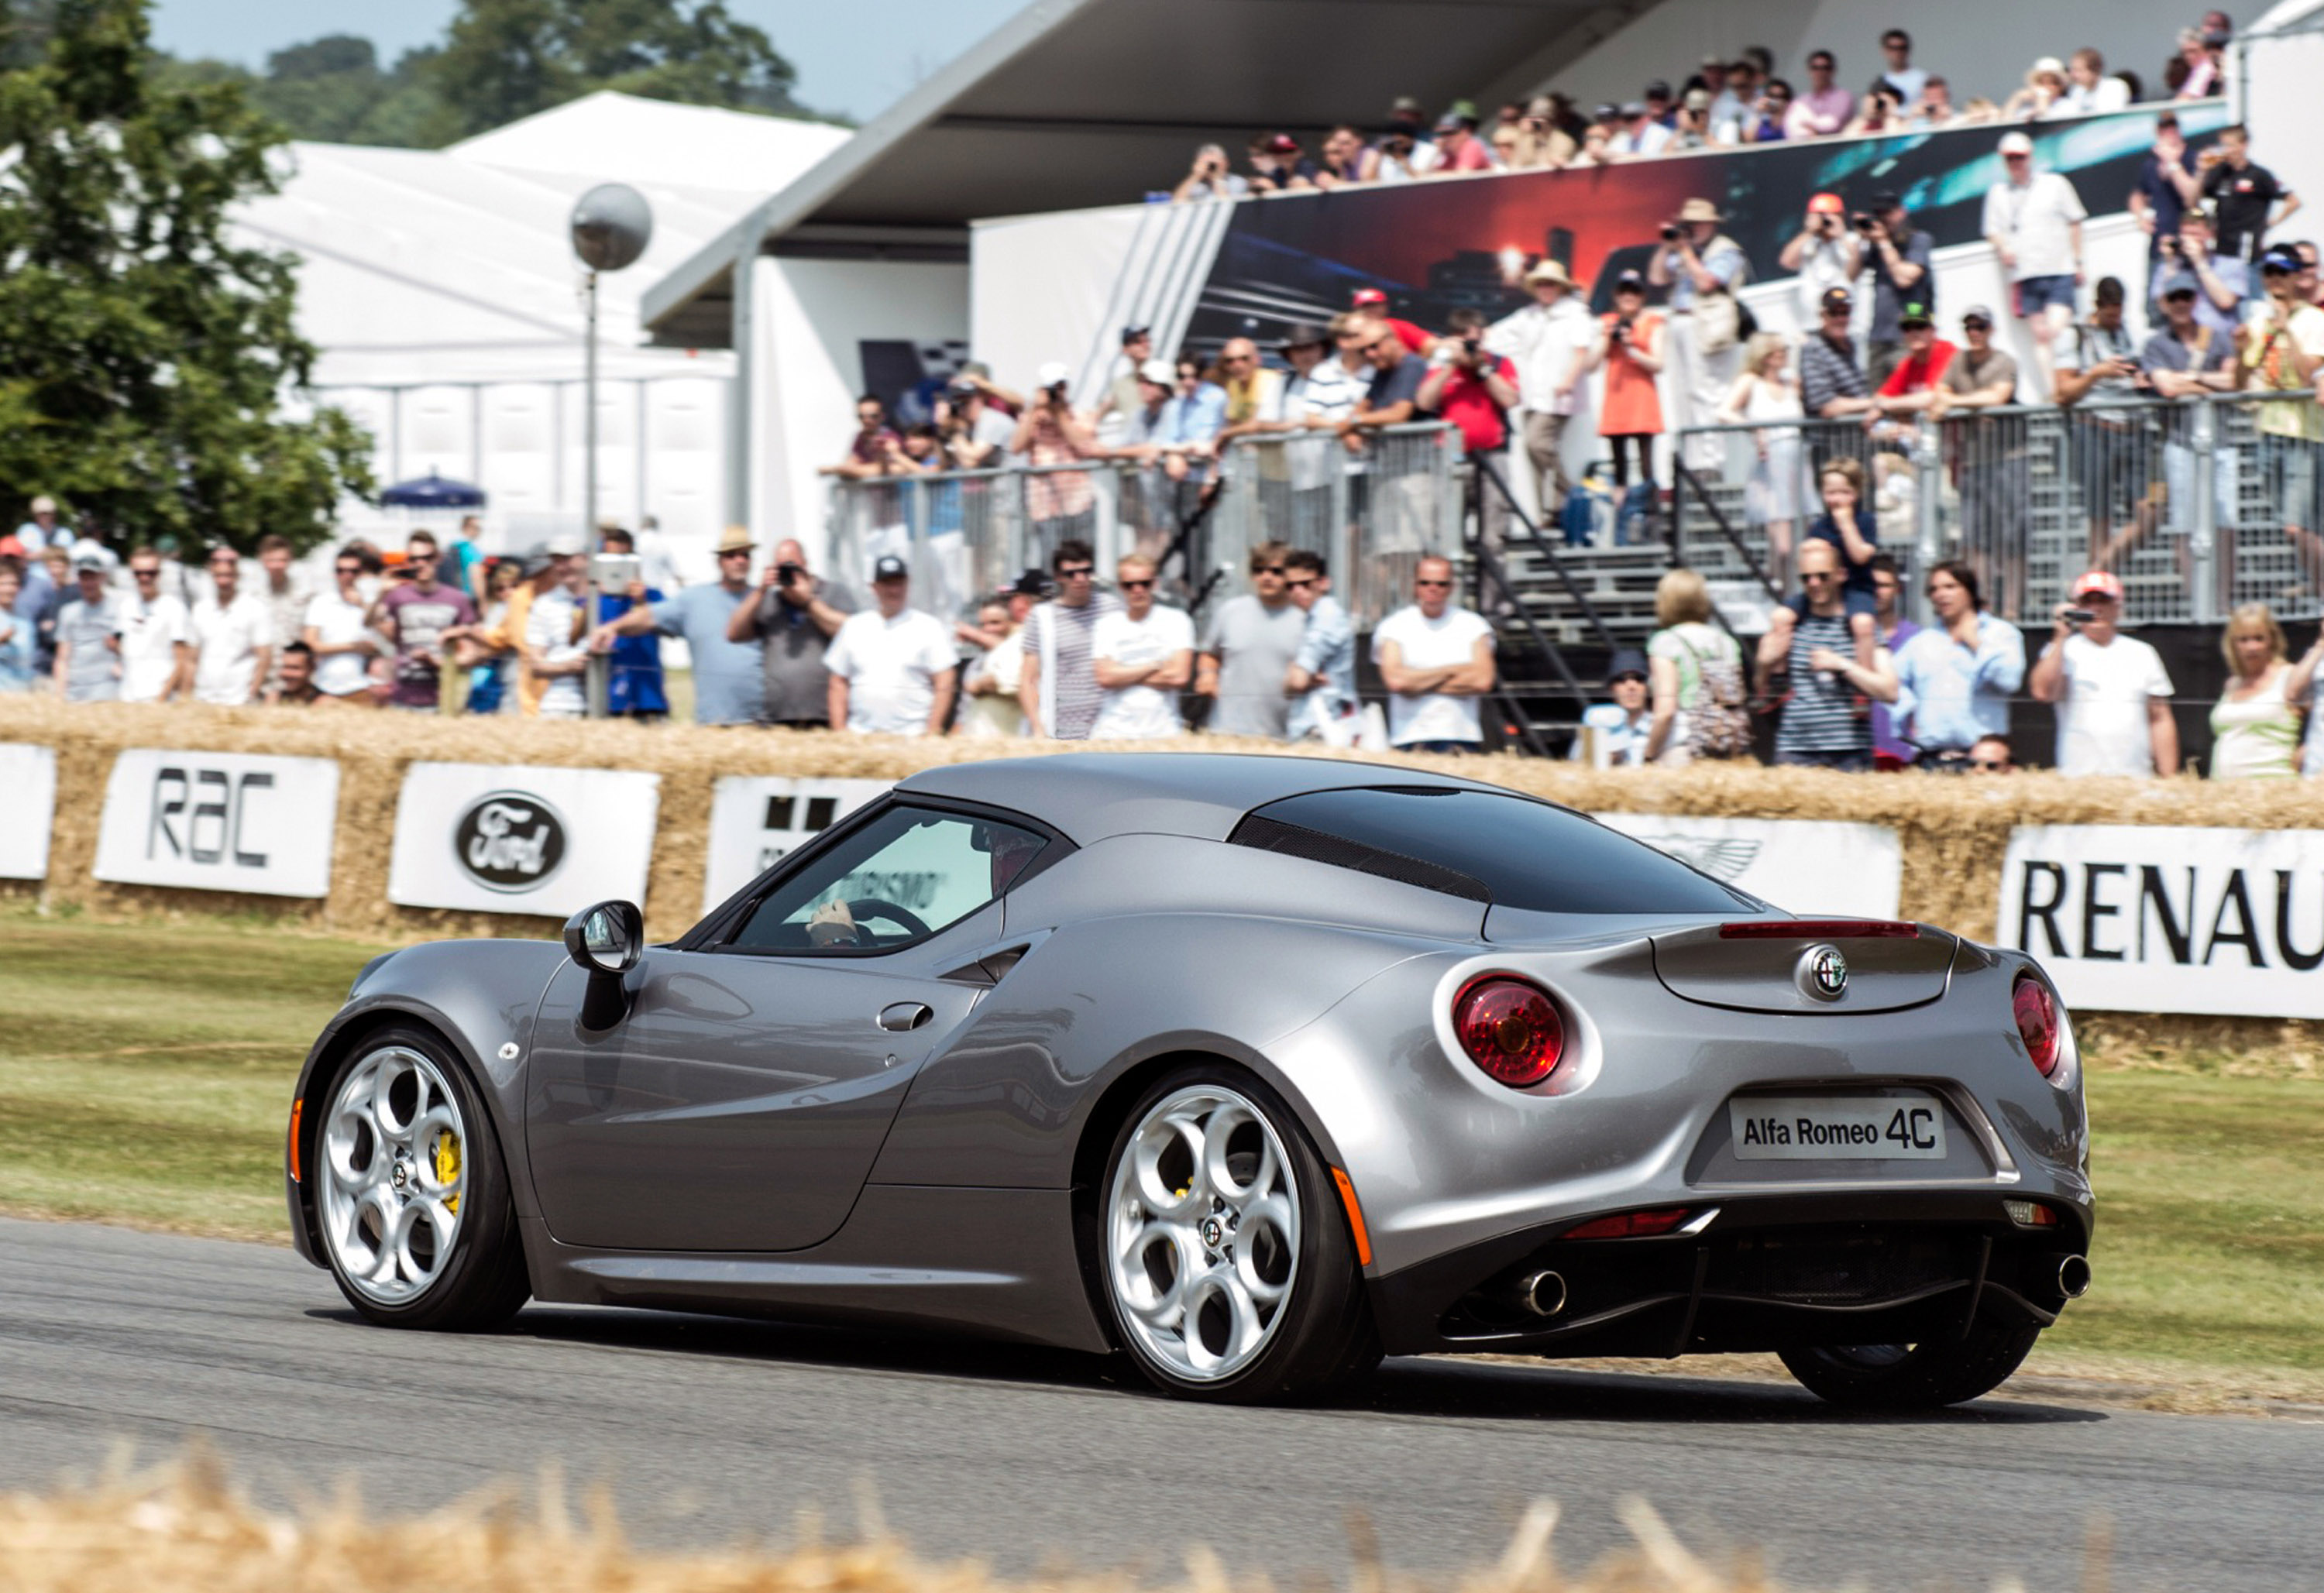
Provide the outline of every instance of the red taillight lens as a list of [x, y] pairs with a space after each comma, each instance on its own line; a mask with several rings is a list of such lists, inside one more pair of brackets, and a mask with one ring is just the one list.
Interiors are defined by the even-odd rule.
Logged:
[[2047, 987], [2034, 975], [2020, 973], [2013, 991], [2013, 1009], [2016, 1027], [2034, 1066], [2045, 1078], [2052, 1074], [2058, 1065], [2061, 1036], [2055, 1001]]
[[1690, 1215], [1689, 1208], [1674, 1208], [1625, 1213], [1590, 1220], [1566, 1231], [1561, 1238], [1571, 1239], [1592, 1239], [1664, 1236], [1674, 1231], [1684, 1224]]
[[1489, 976], [1472, 982], [1462, 990], [1454, 1002], [1453, 1025], [1461, 1045], [1471, 1061], [1494, 1080], [1513, 1087], [1531, 1086], [1547, 1079], [1562, 1061], [1563, 1036], [1562, 1019], [1547, 993], [1531, 983], [1508, 976]]

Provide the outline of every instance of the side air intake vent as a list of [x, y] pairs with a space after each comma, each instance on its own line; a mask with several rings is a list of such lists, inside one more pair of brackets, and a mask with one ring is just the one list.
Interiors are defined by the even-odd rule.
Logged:
[[1253, 814], [1244, 816], [1229, 838], [1229, 843], [1285, 854], [1358, 871], [1457, 898], [1489, 904], [1493, 898], [1486, 885], [1473, 876], [1416, 858]]

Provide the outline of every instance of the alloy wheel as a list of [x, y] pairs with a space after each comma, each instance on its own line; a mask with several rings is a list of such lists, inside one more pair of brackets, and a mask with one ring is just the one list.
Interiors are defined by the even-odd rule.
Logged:
[[1296, 1284], [1302, 1216], [1294, 1168], [1272, 1124], [1249, 1100], [1225, 1086], [1204, 1083], [1179, 1090], [1155, 1102], [1120, 1151], [1107, 1201], [1105, 1265], [1118, 1317], [1149, 1361], [1182, 1381], [1210, 1385], [1232, 1377], [1261, 1355], [1281, 1321]]
[[455, 1252], [466, 1177], [466, 1133], [456, 1097], [438, 1064], [414, 1049], [392, 1045], [365, 1054], [350, 1068], [338, 1088], [322, 1129], [320, 1217], [324, 1240], [342, 1276], [364, 1298], [386, 1305], [407, 1304], [436, 1283]]

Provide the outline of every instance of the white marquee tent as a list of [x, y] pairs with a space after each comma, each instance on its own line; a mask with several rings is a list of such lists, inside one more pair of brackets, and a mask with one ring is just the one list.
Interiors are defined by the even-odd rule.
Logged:
[[722, 519], [730, 354], [641, 345], [637, 302], [649, 285], [849, 138], [843, 128], [599, 93], [437, 152], [297, 143], [281, 193], [243, 207], [235, 221], [242, 241], [300, 256], [300, 327], [321, 352], [314, 374], [318, 397], [353, 412], [376, 437], [375, 471], [383, 484], [434, 471], [483, 486], [489, 493], [488, 538], [511, 548], [583, 525], [583, 277], [567, 238], [572, 201], [598, 181], [627, 181], [648, 197], [656, 216], [652, 247], [629, 270], [601, 278], [600, 514], [658, 517], [690, 579], [710, 574], [709, 545]]

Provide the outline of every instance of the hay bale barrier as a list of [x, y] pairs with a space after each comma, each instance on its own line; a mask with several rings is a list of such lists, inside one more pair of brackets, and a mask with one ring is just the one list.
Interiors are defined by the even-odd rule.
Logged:
[[[0, 881], [0, 892], [58, 910], [103, 915], [256, 917], [289, 928], [398, 943], [459, 935], [548, 936], [555, 923], [539, 916], [414, 908], [388, 902], [386, 887], [398, 791], [415, 760], [643, 770], [662, 778], [645, 909], [650, 935], [672, 937], [696, 920], [703, 896], [712, 791], [722, 775], [896, 780], [936, 764], [1079, 750], [1049, 743], [945, 739], [932, 741], [614, 723], [444, 717], [380, 712], [65, 704], [42, 695], [0, 697], [0, 741], [47, 745], [58, 752], [56, 814], [47, 881]], [[1300, 749], [1302, 755], [1355, 759], [1393, 768], [1430, 769], [1484, 779], [1592, 812], [1850, 822], [1892, 825], [1902, 843], [1902, 912], [1984, 941], [1994, 937], [2003, 858], [2013, 825], [2105, 824], [2268, 829], [2313, 827], [2324, 820], [2318, 786], [2302, 781], [2072, 779], [2038, 771], [1990, 779], [1865, 776], [1752, 765], [1699, 765], [1686, 769], [1606, 770], [1510, 755], [1460, 759]], [[115, 755], [131, 747], [332, 758], [342, 769], [329, 897], [313, 900], [111, 884], [91, 877], [105, 791]], [[2140, 1037], [2162, 1044], [2177, 1033], [2222, 1039], [2244, 1020], [2158, 1019]], [[1280, 745], [1193, 737], [1139, 746], [1140, 750], [1285, 753]], [[2313, 1052], [2316, 1027], [2251, 1019], [2254, 1041]]]

